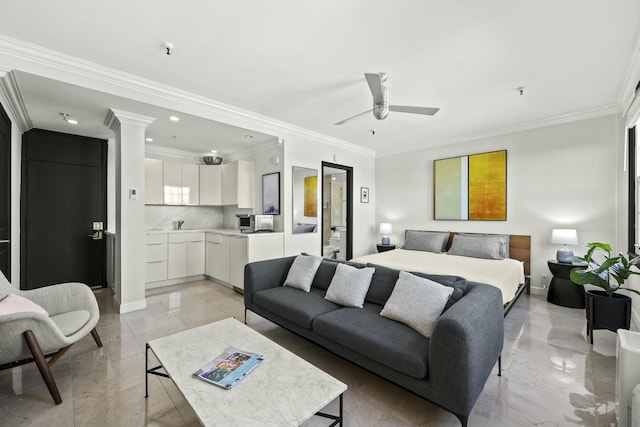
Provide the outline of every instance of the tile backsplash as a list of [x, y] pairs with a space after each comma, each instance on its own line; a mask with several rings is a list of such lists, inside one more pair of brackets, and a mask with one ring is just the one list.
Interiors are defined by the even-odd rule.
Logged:
[[188, 206], [155, 206], [147, 205], [145, 208], [145, 225], [147, 229], [157, 228], [162, 229], [176, 229], [176, 221], [183, 220], [184, 222], [182, 229], [216, 229], [223, 228], [223, 218], [224, 216], [222, 207]]

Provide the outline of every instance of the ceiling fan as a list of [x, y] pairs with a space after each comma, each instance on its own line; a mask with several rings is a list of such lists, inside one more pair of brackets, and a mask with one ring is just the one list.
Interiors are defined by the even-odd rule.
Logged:
[[335, 125], [341, 125], [372, 112], [374, 116], [377, 120], [384, 120], [388, 115], [390, 111], [427, 115], [433, 115], [439, 111], [439, 108], [391, 105], [388, 104], [388, 88], [382, 84], [386, 82], [388, 77], [387, 73], [382, 72], [380, 73], [365, 73], [366, 79], [373, 97], [373, 108], [357, 115], [335, 123]]

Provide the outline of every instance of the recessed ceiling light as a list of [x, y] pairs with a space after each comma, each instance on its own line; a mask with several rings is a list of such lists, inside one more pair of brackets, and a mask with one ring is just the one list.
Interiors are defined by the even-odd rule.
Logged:
[[253, 139], [254, 137], [255, 136], [251, 135], [248, 134], [243, 136], [248, 139]]
[[74, 119], [67, 119], [67, 123], [75, 125], [79, 124], [78, 123], [78, 121]]
[[153, 142], [153, 138], [148, 137], [144, 139], [146, 140], [144, 141], [149, 142]]
[[175, 116], [170, 116], [169, 119], [174, 122], [178, 122], [180, 119], [179, 117]]
[[217, 150], [211, 150], [211, 153], [216, 154], [217, 152]]

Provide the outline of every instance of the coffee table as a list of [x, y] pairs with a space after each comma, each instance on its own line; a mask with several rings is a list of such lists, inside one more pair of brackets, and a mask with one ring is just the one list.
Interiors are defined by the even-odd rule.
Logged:
[[[343, 393], [348, 389], [346, 385], [235, 319], [229, 318], [155, 340], [146, 343], [146, 359], [145, 398], [148, 398], [148, 374], [170, 377], [191, 406], [204, 426], [297, 426], [315, 415], [334, 420], [331, 426], [342, 425], [343, 411]], [[193, 373], [231, 346], [242, 350], [265, 355], [265, 361], [232, 389], [227, 390], [194, 377]], [[339, 415], [332, 415], [318, 412], [324, 407], [339, 397]], [[149, 349], [155, 354], [161, 365], [149, 369], [148, 363]]]

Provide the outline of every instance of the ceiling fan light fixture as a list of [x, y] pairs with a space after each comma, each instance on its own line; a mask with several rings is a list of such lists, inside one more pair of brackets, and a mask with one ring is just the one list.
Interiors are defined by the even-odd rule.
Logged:
[[384, 104], [380, 105], [381, 104], [377, 105], [374, 105], [373, 110], [373, 114], [375, 118], [379, 120], [383, 120], [388, 116], [389, 112], [389, 108], [388, 104]]

